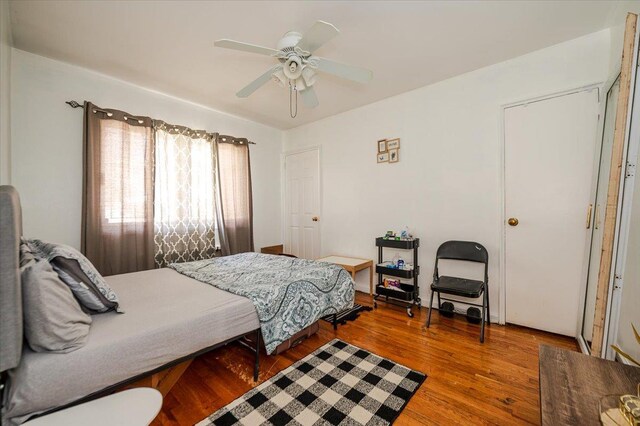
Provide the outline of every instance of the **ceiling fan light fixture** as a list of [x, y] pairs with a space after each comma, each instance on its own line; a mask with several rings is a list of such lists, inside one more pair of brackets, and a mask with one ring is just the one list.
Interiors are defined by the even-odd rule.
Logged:
[[315, 84], [316, 78], [316, 72], [311, 68], [307, 66], [305, 66], [302, 71], [302, 78], [307, 87], [313, 86]]
[[273, 80], [277, 83], [282, 87], [286, 86], [288, 82], [288, 78], [284, 75], [284, 73], [281, 69], [279, 70], [273, 74]]
[[296, 80], [295, 81], [295, 88], [297, 91], [301, 91], [306, 89], [307, 86], [306, 86], [303, 78], [301, 77]]
[[294, 80], [298, 79], [301, 75], [303, 70], [302, 60], [298, 56], [292, 55], [286, 61], [283, 68], [284, 74], [287, 78]]

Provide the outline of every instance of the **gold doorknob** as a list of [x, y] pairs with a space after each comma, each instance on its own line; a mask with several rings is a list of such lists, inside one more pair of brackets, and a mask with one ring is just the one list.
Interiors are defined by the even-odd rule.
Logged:
[[319, 219], [317, 216], [313, 216], [315, 217], [312, 217], [312, 221], [316, 222], [320, 220]]
[[508, 224], [511, 226], [517, 226], [519, 222], [520, 221], [516, 218], [509, 218], [508, 220]]

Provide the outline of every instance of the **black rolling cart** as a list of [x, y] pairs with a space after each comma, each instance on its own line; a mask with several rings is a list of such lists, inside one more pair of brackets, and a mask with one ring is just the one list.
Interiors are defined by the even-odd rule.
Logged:
[[[378, 275], [378, 281], [374, 298], [374, 307], [377, 308], [377, 301], [384, 297], [384, 302], [406, 307], [408, 317], [414, 317], [412, 309], [415, 304], [420, 309], [421, 301], [419, 294], [418, 277], [420, 270], [418, 263], [418, 250], [420, 239], [404, 240], [386, 239], [379, 236], [376, 240], [376, 245], [378, 248], [378, 263], [376, 266], [376, 272]], [[383, 255], [383, 248], [388, 248], [413, 251], [413, 270], [388, 268], [380, 265], [384, 262]], [[384, 287], [383, 282], [384, 275], [395, 277], [400, 279], [400, 290]], [[402, 280], [412, 280], [411, 283]]]

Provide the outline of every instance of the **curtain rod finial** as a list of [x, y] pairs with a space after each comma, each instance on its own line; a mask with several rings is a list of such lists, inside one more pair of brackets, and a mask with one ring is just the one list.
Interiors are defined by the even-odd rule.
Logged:
[[69, 101], [64, 102], [73, 108], [83, 108], [83, 105], [73, 100]]

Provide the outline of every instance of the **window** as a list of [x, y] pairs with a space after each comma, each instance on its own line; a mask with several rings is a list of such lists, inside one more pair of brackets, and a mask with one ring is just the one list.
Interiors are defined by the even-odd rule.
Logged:
[[113, 120], [103, 120], [100, 130], [100, 137], [103, 142], [100, 147], [100, 155], [102, 179], [100, 181], [103, 200], [104, 217], [109, 224], [144, 222], [146, 214], [146, 185], [144, 164], [147, 157], [147, 142], [150, 130], [144, 127], [132, 126], [124, 122]]
[[[251, 194], [248, 141], [227, 136], [235, 146], [227, 144], [218, 152], [218, 135], [167, 124], [147, 117], [135, 117], [123, 111], [101, 108], [86, 101], [84, 119], [84, 182], [83, 217], [81, 243], [83, 251], [102, 274], [109, 275], [161, 267], [174, 262], [184, 262], [214, 257], [218, 240], [223, 255], [253, 250], [251, 210]], [[220, 155], [221, 170], [217, 170]]]

